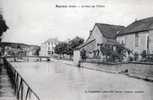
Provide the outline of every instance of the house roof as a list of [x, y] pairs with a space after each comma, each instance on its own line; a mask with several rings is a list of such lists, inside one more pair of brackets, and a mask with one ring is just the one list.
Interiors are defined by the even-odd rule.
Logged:
[[94, 24], [99, 28], [100, 32], [104, 35], [103, 36], [109, 39], [115, 39], [118, 32], [124, 29], [126, 27], [118, 25], [114, 25], [99, 23]]
[[[97, 26], [103, 36], [108, 39], [115, 39], [117, 34], [117, 32], [118, 32], [125, 28], [124, 26], [117, 25], [113, 25], [101, 23], [96, 23], [94, 27], [93, 30], [95, 27], [96, 26]], [[85, 42], [81, 45], [74, 49], [79, 49], [84, 47], [90, 44], [95, 41], [95, 39], [91, 40], [89, 39], [91, 35], [91, 32], [90, 35], [86, 41], [87, 42]], [[111, 44], [113, 44], [112, 42]]]
[[151, 30], [153, 29], [153, 17], [148, 17], [150, 18], [146, 18], [144, 19], [138, 20], [127, 26], [126, 28], [119, 32], [118, 36], [127, 35], [125, 34], [130, 34], [138, 32], [146, 31]]
[[96, 40], [94, 38], [93, 40], [84, 42], [83, 44], [75, 48], [75, 50], [80, 49], [90, 44]]

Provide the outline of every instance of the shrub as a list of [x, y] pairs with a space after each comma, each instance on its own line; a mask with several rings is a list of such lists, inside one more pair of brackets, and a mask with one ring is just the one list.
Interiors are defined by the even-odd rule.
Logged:
[[141, 56], [144, 60], [145, 58], [146, 60], [147, 54], [146, 50], [143, 50], [141, 54]]
[[134, 60], [137, 61], [139, 56], [139, 55], [136, 51], [134, 54]]
[[128, 60], [131, 61], [133, 61], [133, 57], [129, 56]]

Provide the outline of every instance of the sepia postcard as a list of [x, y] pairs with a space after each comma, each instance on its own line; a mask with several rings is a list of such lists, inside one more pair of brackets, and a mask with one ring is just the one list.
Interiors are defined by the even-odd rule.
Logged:
[[153, 6], [153, 0], [0, 0], [0, 100], [153, 100]]

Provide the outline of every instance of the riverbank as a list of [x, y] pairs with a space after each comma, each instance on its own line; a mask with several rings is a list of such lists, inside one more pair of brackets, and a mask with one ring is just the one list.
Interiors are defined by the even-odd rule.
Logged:
[[[140, 79], [151, 82], [153, 82], [153, 66], [152, 64], [136, 63], [132, 63], [118, 64], [110, 65], [106, 64], [102, 64], [90, 63], [84, 62], [82, 63], [81, 63], [80, 67], [83, 68], [84, 68], [92, 70], [100, 71], [110, 73], [116, 74], [120, 74], [127, 75], [127, 76], [135, 78]], [[73, 63], [73, 61], [63, 60], [52, 60], [54, 61], [58, 61], [62, 63], [66, 63], [65, 64], [76, 66]]]

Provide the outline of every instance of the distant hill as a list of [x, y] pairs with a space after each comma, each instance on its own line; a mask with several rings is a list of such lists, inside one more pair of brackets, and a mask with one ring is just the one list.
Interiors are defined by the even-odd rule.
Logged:
[[8, 46], [14, 48], [19, 48], [17, 47], [24, 48], [40, 48], [40, 46], [34, 45], [30, 45], [22, 43], [18, 43], [6, 42], [2, 42], [1, 41], [0, 46], [5, 47], [3, 46]]

